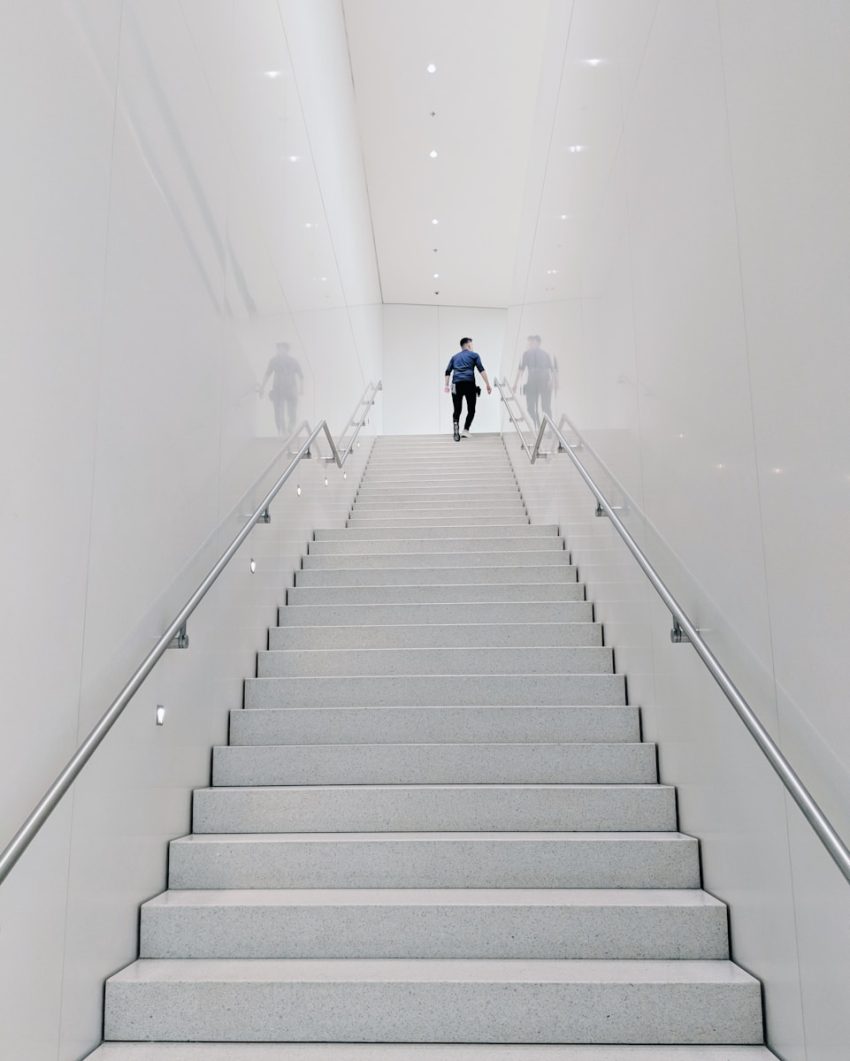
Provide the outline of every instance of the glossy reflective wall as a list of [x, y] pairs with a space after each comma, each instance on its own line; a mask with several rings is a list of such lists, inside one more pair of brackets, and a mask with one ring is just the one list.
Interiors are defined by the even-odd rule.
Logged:
[[[846, 423], [850, 381], [850, 139], [850, 4], [755, 0], [580, 0], [554, 6], [505, 357], [512, 383], [531, 334], [558, 364], [558, 389], [550, 381], [555, 418], [569, 414], [614, 479], [586, 448], [582, 454], [625, 510], [625, 519], [845, 837], [850, 837], [850, 718], [845, 670], [850, 622], [850, 439]], [[628, 682], [631, 701], [642, 705], [646, 737], [660, 741], [662, 780], [678, 784], [682, 828], [701, 836], [706, 887], [730, 902], [734, 957], [765, 982], [769, 1038], [787, 1061], [837, 1061], [847, 1057], [850, 1031], [850, 892], [688, 646], [670, 644], [668, 616], [562, 456], [531, 470], [511, 439], [512, 454], [536, 516], [560, 520]]]
[[[341, 9], [337, 3], [218, 0], [34, 0], [5, 12], [0, 40], [0, 109], [4, 138], [0, 185], [3, 222], [0, 292], [0, 427], [3, 631], [0, 832], [5, 842], [262, 494], [243, 495], [282, 450], [273, 404], [257, 392], [279, 342], [290, 343], [293, 399], [280, 410], [285, 432], [296, 421], [326, 417], [339, 432], [369, 380], [380, 377], [382, 319]], [[191, 649], [168, 654], [0, 892], [0, 1056], [30, 1061], [73, 1061], [99, 1041], [103, 979], [135, 955], [138, 904], [164, 886], [167, 839], [189, 830], [190, 788], [209, 782], [209, 746], [226, 738], [227, 710], [241, 705], [241, 689], [312, 527], [341, 521], [370, 444], [366, 435], [344, 478], [316, 461], [303, 464], [273, 510], [274, 524], [256, 530], [190, 625]], [[166, 706], [166, 726], [154, 726], [156, 704]], [[366, 434], [380, 425], [380, 403]]]

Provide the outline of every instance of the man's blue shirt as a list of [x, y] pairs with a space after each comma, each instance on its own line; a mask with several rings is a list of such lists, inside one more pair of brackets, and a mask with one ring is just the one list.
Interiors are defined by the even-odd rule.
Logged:
[[471, 350], [463, 349], [450, 358], [445, 374], [454, 373], [454, 382], [469, 381], [474, 381], [476, 367], [481, 373], [485, 370], [478, 353]]

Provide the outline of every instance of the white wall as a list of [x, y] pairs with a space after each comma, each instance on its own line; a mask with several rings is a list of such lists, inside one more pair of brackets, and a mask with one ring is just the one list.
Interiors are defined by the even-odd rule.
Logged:
[[[850, 330], [850, 144], [845, 134], [850, 118], [850, 7], [846, 4], [716, 0], [578, 0], [556, 15], [572, 28], [552, 33], [540, 107], [552, 116], [537, 132], [542, 179], [530, 191], [505, 359], [515, 358], [525, 334], [538, 331], [562, 363], [558, 410], [567, 410], [648, 520], [631, 508], [629, 524], [838, 827], [850, 838], [850, 732], [845, 665], [850, 612], [850, 436], [847, 431]], [[706, 886], [731, 903], [734, 957], [765, 981], [769, 1040], [786, 1061], [839, 1061], [850, 1043], [850, 891], [688, 647], [670, 645], [669, 618], [567, 467], [566, 458], [529, 470], [510, 443], [537, 516], [560, 519], [628, 681], [631, 701], [643, 707], [646, 737], [659, 740], [662, 779], [678, 784], [682, 827], [701, 837]]]
[[[475, 308], [402, 305], [385, 305], [383, 311], [383, 347], [385, 351], [383, 371], [383, 428], [386, 434], [419, 434], [450, 433], [452, 429], [452, 398], [443, 392], [444, 373], [449, 358], [459, 350], [459, 338], [471, 335], [491, 383], [499, 375], [507, 316], [507, 310]], [[482, 384], [482, 395], [478, 400], [473, 430], [478, 432], [499, 431], [501, 422], [496, 391], [490, 397]]]
[[[270, 403], [254, 392], [277, 340], [289, 340], [306, 376], [300, 415], [342, 427], [369, 379], [380, 373], [381, 309], [371, 240], [340, 6], [328, 0], [307, 5], [229, 0], [34, 0], [7, 14], [0, 43], [0, 92], [5, 162], [0, 171], [4, 234], [0, 286], [3, 576], [0, 843], [6, 841], [238, 526], [253, 498], [239, 499], [279, 450]], [[369, 445], [364, 442], [346, 481], [310, 461], [280, 497], [271, 527], [258, 528], [190, 625], [191, 650], [167, 655], [0, 892], [0, 1056], [38, 1061], [79, 1059], [100, 1039], [102, 980], [135, 956], [138, 903], [164, 887], [166, 840], [189, 830], [190, 788], [209, 782], [209, 746], [226, 738], [227, 709], [241, 706], [242, 684], [313, 525], [340, 521]], [[153, 726], [157, 702], [169, 709], [164, 729]]]

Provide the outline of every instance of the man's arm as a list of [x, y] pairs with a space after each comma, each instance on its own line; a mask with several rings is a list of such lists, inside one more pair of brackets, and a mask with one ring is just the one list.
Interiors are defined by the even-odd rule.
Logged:
[[450, 389], [449, 382], [450, 384], [450, 376], [453, 369], [454, 357], [451, 357], [445, 371], [444, 382], [444, 390], [447, 394]]
[[492, 394], [492, 388], [487, 374], [485, 370], [481, 369], [480, 372], [481, 377], [485, 383], [488, 395]]

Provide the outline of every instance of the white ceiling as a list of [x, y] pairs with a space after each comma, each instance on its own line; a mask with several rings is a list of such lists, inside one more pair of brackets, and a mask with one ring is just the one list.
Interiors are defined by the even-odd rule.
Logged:
[[[527, 170], [536, 161], [529, 156], [550, 0], [343, 0], [383, 297], [384, 302], [492, 307], [509, 305]], [[427, 73], [428, 63], [436, 64], [436, 74]]]

